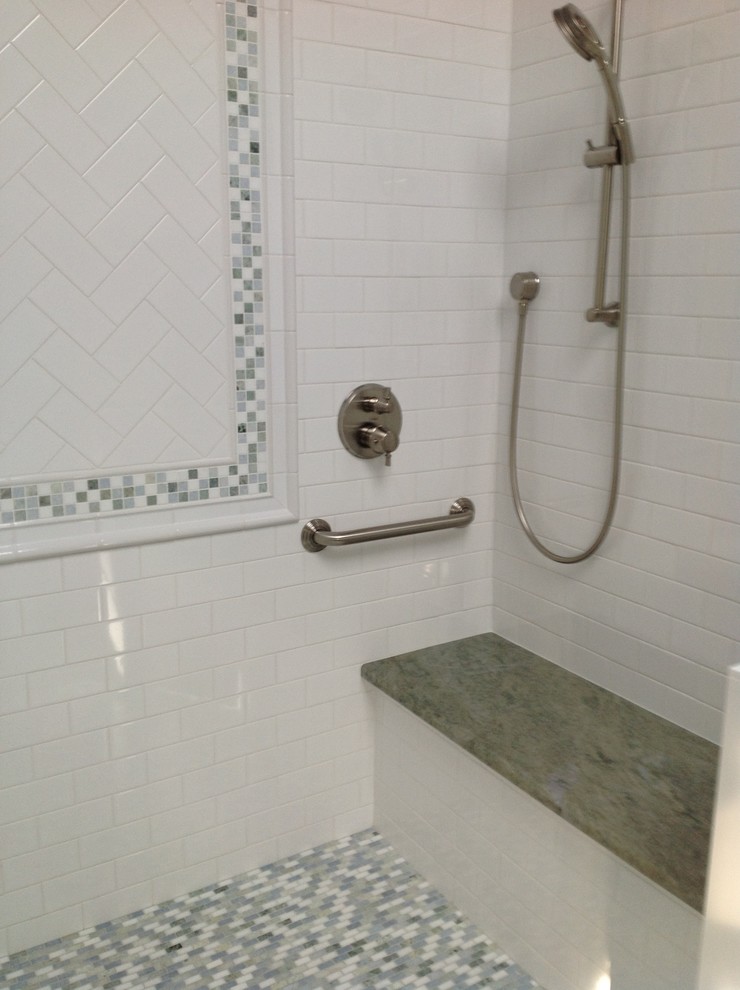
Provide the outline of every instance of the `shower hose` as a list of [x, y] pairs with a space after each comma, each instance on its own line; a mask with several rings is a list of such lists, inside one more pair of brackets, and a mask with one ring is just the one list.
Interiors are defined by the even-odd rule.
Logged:
[[559, 554], [547, 547], [534, 532], [526, 516], [519, 489], [517, 466], [517, 439], [519, 406], [528, 299], [522, 297], [517, 305], [519, 310], [515, 365], [510, 424], [509, 447], [509, 462], [512, 493], [517, 514], [526, 535], [539, 552], [551, 560], [563, 564], [577, 563], [590, 557], [602, 544], [610, 528], [616, 507], [620, 473], [622, 434], [627, 294], [628, 245], [629, 237], [629, 167], [624, 161], [621, 166], [622, 188], [622, 219], [619, 280], [619, 317], [617, 325], [611, 477], [608, 503], [602, 524], [594, 540], [585, 550], [571, 555]]

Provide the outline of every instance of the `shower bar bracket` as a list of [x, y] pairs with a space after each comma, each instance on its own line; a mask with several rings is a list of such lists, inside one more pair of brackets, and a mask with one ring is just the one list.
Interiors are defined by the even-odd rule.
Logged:
[[475, 508], [473, 502], [465, 497], [459, 497], [451, 506], [447, 515], [390, 524], [380, 525], [342, 532], [332, 532], [329, 523], [322, 519], [313, 519], [305, 524], [301, 533], [301, 542], [304, 549], [310, 552], [319, 552], [328, 547], [337, 547], [441, 530], [464, 527], [470, 524], [475, 516]]
[[616, 302], [604, 307], [592, 307], [587, 310], [585, 315], [587, 322], [593, 323], [597, 322], [601, 322], [610, 327], [618, 327], [621, 313], [620, 303]]
[[619, 164], [621, 160], [619, 144], [609, 144], [596, 147], [591, 140], [587, 140], [587, 149], [584, 153], [583, 160], [584, 165], [588, 168], [599, 168]]

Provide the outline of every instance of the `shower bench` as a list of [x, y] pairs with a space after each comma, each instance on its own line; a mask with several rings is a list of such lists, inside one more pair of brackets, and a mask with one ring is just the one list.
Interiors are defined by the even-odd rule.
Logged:
[[[376, 734], [376, 804], [379, 828], [425, 874], [480, 922], [496, 910], [486, 899], [504, 870], [504, 888], [511, 890], [515, 871], [524, 886], [533, 880], [537, 893], [529, 892], [532, 916], [550, 913], [549, 923], [556, 930], [571, 907], [556, 908], [564, 884], [587, 880], [576, 916], [602, 929], [594, 944], [623, 942], [632, 964], [656, 970], [654, 987], [667, 986], [689, 988], [704, 894], [719, 747], [496, 635], [484, 634], [364, 664], [361, 677], [380, 691], [373, 693], [379, 721]], [[539, 979], [549, 987], [595, 987], [594, 975], [557, 984], [566, 964], [550, 974], [542, 960]], [[613, 931], [615, 908], [601, 901], [599, 891], [623, 908], [618, 939]], [[656, 938], [646, 939], [645, 931], [624, 933], [642, 914]], [[658, 936], [669, 942], [671, 959], [653, 959]], [[646, 960], [638, 961], [636, 943], [649, 943]], [[565, 874], [554, 879], [555, 861], [560, 859]], [[537, 975], [527, 955], [517, 960]], [[599, 901], [598, 908], [587, 908], [587, 898]], [[584, 961], [571, 968], [583, 974]], [[583, 957], [593, 962], [596, 948]], [[547, 898], [547, 910], [537, 904]]]

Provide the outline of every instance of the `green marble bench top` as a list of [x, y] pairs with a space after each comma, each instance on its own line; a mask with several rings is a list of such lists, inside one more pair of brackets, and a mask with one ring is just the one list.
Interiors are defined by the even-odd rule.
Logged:
[[493, 634], [484, 634], [363, 665], [362, 677], [615, 854], [697, 910], [702, 911], [719, 747]]

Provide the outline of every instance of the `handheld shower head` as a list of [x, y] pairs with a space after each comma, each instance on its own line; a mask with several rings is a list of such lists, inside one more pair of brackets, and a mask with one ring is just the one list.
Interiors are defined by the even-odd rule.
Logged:
[[621, 161], [627, 164], [633, 163], [634, 159], [630, 133], [616, 76], [601, 40], [590, 22], [574, 4], [570, 3], [553, 11], [554, 20], [567, 40], [579, 55], [588, 61], [595, 60], [606, 87], [610, 113], [610, 122], [619, 145]]
[[590, 62], [594, 57], [605, 60], [606, 54], [603, 46], [595, 30], [589, 21], [574, 4], [569, 3], [564, 6], [553, 11], [553, 17], [560, 30], [577, 53]]

